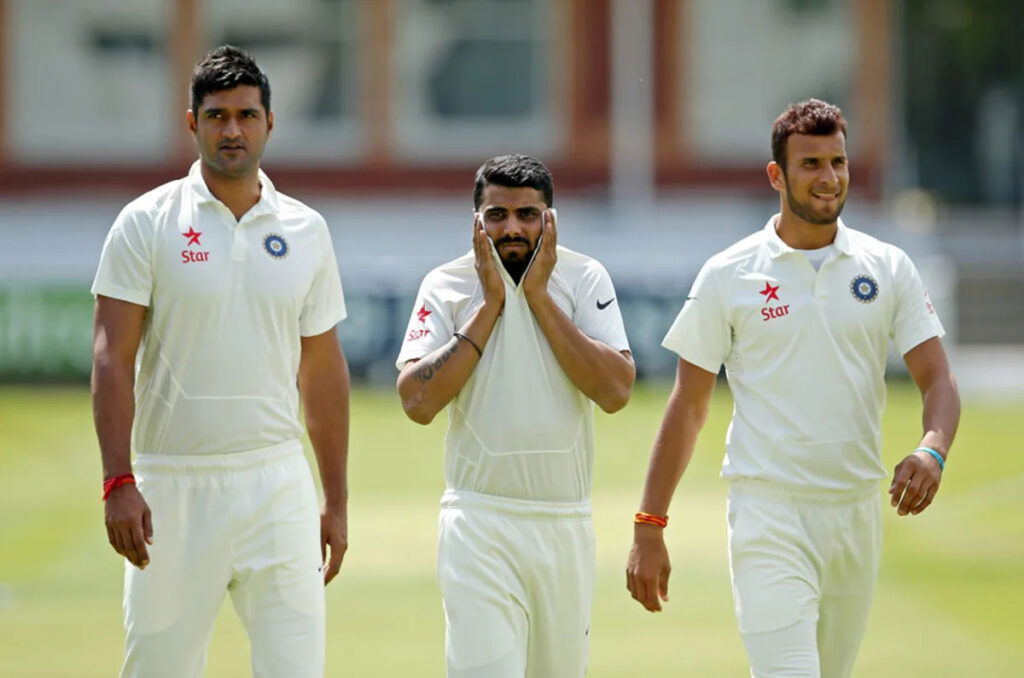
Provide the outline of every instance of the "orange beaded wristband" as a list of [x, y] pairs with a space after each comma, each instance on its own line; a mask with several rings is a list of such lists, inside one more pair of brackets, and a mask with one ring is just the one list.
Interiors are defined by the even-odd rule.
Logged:
[[131, 474], [124, 474], [106, 480], [103, 485], [103, 489], [102, 500], [105, 501], [109, 498], [111, 492], [118, 487], [128, 484], [136, 484], [135, 477]]
[[668, 520], [668, 516], [659, 516], [643, 512], [636, 512], [634, 519], [634, 523], [642, 523], [655, 525], [663, 528], [667, 526]]

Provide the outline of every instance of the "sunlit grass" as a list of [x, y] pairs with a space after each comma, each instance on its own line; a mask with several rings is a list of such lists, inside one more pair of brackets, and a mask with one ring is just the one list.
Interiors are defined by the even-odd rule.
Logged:
[[[967, 403], [960, 435], [935, 505], [919, 517], [899, 518], [887, 509], [884, 561], [873, 612], [855, 676], [1018, 676], [1024, 653], [1024, 460], [1018, 447], [1022, 402]], [[106, 544], [99, 498], [100, 468], [86, 389], [9, 387], [0, 392], [0, 676], [106, 678], [116, 675], [122, 652], [120, 598], [122, 565]], [[747, 676], [743, 650], [733, 621], [725, 543], [725, 483], [717, 476], [731, 403], [727, 388], [720, 388], [694, 460], [674, 502], [668, 537], [674, 565], [669, 606], [660, 616], [646, 613], [625, 593], [623, 569], [646, 462], [667, 393], [664, 387], [639, 388], [628, 408], [615, 416], [599, 415], [594, 501], [599, 563], [589, 677]], [[340, 579], [329, 587], [328, 676], [430, 677], [443, 676], [443, 620], [433, 572], [437, 503], [441, 488], [442, 421], [424, 429], [405, 420], [393, 393], [360, 389], [353, 396], [351, 464], [350, 550]], [[890, 467], [917, 442], [921, 409], [914, 389], [895, 383], [884, 422], [886, 465]], [[211, 645], [207, 677], [249, 676], [247, 639], [229, 604], [225, 605]]]

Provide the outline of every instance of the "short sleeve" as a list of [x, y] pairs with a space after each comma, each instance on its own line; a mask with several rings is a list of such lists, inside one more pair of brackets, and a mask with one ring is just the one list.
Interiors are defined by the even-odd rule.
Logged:
[[896, 289], [896, 306], [891, 335], [900, 354], [904, 355], [923, 342], [933, 337], [942, 337], [945, 333], [918, 272], [912, 261], [901, 249], [898, 253], [894, 268], [894, 282]]
[[305, 298], [299, 321], [300, 334], [305, 337], [315, 336], [326, 332], [346, 318], [347, 314], [337, 261], [329, 231], [322, 220], [320, 224], [321, 232], [320, 240], [321, 256], [320, 264]]
[[610, 276], [605, 268], [598, 261], [590, 261], [581, 279], [577, 292], [576, 306], [573, 320], [575, 325], [586, 335], [609, 346], [618, 351], [628, 351], [629, 347], [619, 304]]
[[435, 274], [430, 274], [422, 281], [405, 333], [399, 355], [396, 361], [396, 366], [400, 371], [408, 361], [420, 359], [449, 342], [454, 335], [454, 323], [449, 305], [442, 302], [438, 287], [439, 281]]
[[152, 231], [151, 219], [128, 206], [120, 213], [109, 231], [102, 250], [98, 267], [91, 290], [93, 295], [100, 295], [148, 307], [151, 300], [153, 284], [153, 270], [151, 253]]
[[717, 374], [732, 349], [732, 331], [728, 321], [726, 302], [710, 260], [702, 267], [695, 280], [682, 308], [662, 342], [662, 346], [676, 353], [683, 359], [709, 372]]

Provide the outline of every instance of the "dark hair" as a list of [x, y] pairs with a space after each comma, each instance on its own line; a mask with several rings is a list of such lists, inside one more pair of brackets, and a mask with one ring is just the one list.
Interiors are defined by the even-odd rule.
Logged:
[[786, 169], [786, 149], [788, 138], [793, 134], [820, 135], [831, 135], [838, 131], [843, 133], [845, 138], [847, 131], [847, 123], [838, 106], [813, 98], [789, 106], [775, 121], [772, 128], [771, 146], [773, 160], [781, 166], [784, 173]]
[[206, 95], [245, 85], [258, 87], [261, 92], [261, 102], [266, 112], [270, 112], [271, 92], [269, 82], [265, 74], [257, 65], [253, 57], [236, 47], [229, 45], [222, 45], [209, 52], [201, 62], [194, 68], [190, 86], [192, 111], [198, 115], [201, 104]]
[[486, 161], [476, 172], [474, 190], [474, 207], [478, 209], [482, 202], [482, 195], [486, 184], [492, 184], [513, 188], [526, 187], [541, 191], [548, 207], [553, 207], [553, 180], [550, 171], [537, 159], [519, 154], [496, 156]]

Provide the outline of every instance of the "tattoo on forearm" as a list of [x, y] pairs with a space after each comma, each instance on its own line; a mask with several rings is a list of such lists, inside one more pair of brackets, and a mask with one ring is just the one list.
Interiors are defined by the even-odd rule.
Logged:
[[456, 337], [449, 347], [448, 347], [435, 359], [431, 362], [425, 362], [416, 372], [416, 380], [422, 383], [430, 380], [443, 366], [458, 349], [460, 341]]

